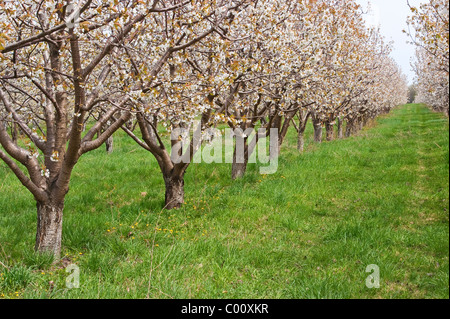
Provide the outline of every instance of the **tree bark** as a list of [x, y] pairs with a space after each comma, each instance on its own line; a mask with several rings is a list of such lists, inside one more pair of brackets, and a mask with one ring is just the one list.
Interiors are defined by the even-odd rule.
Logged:
[[353, 125], [354, 127], [354, 123], [353, 120], [347, 120], [345, 135], [346, 138], [347, 136], [347, 138], [351, 136], [354, 130]]
[[11, 133], [11, 137], [14, 143], [17, 143], [18, 137], [17, 125], [14, 121], [12, 124]]
[[37, 202], [37, 228], [35, 250], [42, 253], [49, 252], [53, 254], [55, 258], [59, 258], [61, 251], [62, 229], [62, 221], [64, 204], [62, 203], [55, 204], [51, 203], [45, 203]]
[[327, 141], [330, 141], [334, 140], [334, 125], [329, 123], [326, 123], [326, 137]]
[[341, 118], [339, 116], [338, 121], [338, 138], [341, 139], [344, 137], [343, 130], [343, 122]]
[[244, 177], [247, 167], [247, 161], [246, 161], [243, 163], [238, 163], [235, 161], [233, 161], [232, 166], [232, 179], [234, 180]]
[[304, 150], [304, 133], [299, 127], [298, 138], [297, 148], [299, 152], [303, 152]]
[[352, 126], [352, 134], [355, 135], [359, 132], [360, 128], [360, 121], [357, 117], [354, 122]]
[[360, 118], [359, 121], [358, 125], [359, 123], [359, 130], [362, 130], [364, 127], [364, 122], [363, 118]]
[[[236, 180], [236, 179], [244, 177], [247, 167], [250, 153], [254, 151], [255, 146], [253, 143], [251, 148], [249, 148], [249, 143], [248, 138], [243, 138], [236, 135], [233, 156], [231, 175], [232, 180]], [[239, 148], [244, 147], [238, 150], [238, 146]]]
[[363, 125], [364, 127], [367, 126], [368, 122], [369, 124], [369, 115], [368, 117], [367, 115], [363, 117]]
[[184, 176], [164, 176], [165, 184], [165, 209], [169, 210], [179, 208], [184, 204], [184, 197], [185, 193], [184, 186]]
[[238, 152], [237, 147], [238, 145], [237, 142], [234, 148], [232, 167], [232, 171], [231, 174], [232, 180], [236, 180], [236, 179], [244, 177], [247, 168], [248, 160], [248, 147], [247, 140], [244, 140], [244, 144], [243, 157], [238, 159], [237, 152]]
[[113, 143], [114, 141], [113, 136], [111, 136], [105, 141], [106, 149], [107, 153], [110, 154], [112, 153], [114, 148], [113, 147], [114, 144]]
[[298, 118], [299, 116], [298, 135], [297, 148], [299, 152], [303, 152], [304, 150], [305, 141], [304, 138], [304, 134], [308, 120], [311, 115], [312, 114], [308, 111], [304, 111], [300, 110], [299, 113]]
[[315, 122], [317, 123], [314, 123], [314, 141], [318, 143], [321, 143], [322, 141], [322, 126], [320, 122], [319, 123]]
[[[112, 134], [111, 136], [107, 138], [105, 142], [106, 151], [109, 155], [110, 154], [114, 151], [113, 150], [114, 139]], [[98, 138], [104, 133], [107, 128], [106, 124], [105, 126], [101, 127], [103, 128], [97, 132], [97, 138]]]

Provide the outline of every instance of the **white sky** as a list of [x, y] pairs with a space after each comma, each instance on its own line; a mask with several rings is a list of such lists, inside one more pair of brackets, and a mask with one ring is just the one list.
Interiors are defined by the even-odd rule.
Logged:
[[[366, 17], [367, 23], [372, 25], [379, 26], [382, 34], [385, 38], [386, 41], [394, 41], [394, 49], [391, 55], [400, 66], [401, 66], [402, 70], [408, 77], [409, 82], [412, 83], [414, 77], [414, 73], [411, 69], [410, 63], [412, 58], [414, 57], [415, 49], [413, 45], [406, 43], [409, 38], [401, 31], [407, 28], [406, 20], [408, 15], [411, 15], [410, 10], [407, 4], [407, 0], [355, 0], [366, 9], [367, 5], [370, 1], [371, 11]], [[426, 0], [409, 0], [410, 5], [417, 7]]]

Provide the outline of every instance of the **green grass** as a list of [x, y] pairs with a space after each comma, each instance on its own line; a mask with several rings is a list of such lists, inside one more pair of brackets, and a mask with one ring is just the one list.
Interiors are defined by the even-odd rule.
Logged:
[[[0, 162], [0, 260], [9, 270], [0, 265], [0, 298], [147, 298], [231, 298], [449, 298], [449, 133], [448, 120], [420, 105], [407, 105], [397, 108], [355, 137], [316, 145], [312, 143], [312, 129], [308, 127], [306, 153], [299, 155], [296, 150], [296, 134], [292, 129], [282, 150], [278, 174], [261, 176], [256, 165], [251, 164], [244, 180], [230, 181], [230, 164], [192, 164], [186, 175], [186, 206], [176, 211], [162, 211], [164, 195], [163, 181], [156, 163], [149, 154], [120, 133], [115, 136], [115, 152], [109, 156], [103, 149], [84, 155], [75, 169], [65, 208], [63, 236], [63, 261], [53, 265], [50, 258], [33, 253], [36, 219], [35, 205], [31, 195], [24, 189], [4, 164]], [[80, 267], [80, 289], [70, 289], [65, 286], [67, 274], [62, 264], [75, 263]], [[366, 265], [379, 265], [381, 278], [379, 290], [365, 287]]]

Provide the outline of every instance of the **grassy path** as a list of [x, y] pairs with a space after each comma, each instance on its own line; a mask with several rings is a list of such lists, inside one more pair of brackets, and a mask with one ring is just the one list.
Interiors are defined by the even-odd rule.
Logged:
[[[291, 130], [282, 153], [278, 174], [260, 176], [256, 166], [250, 166], [246, 178], [235, 182], [230, 181], [230, 165], [221, 164], [190, 166], [186, 177], [187, 205], [178, 211], [162, 212], [163, 182], [154, 161], [122, 135], [117, 136], [115, 142], [116, 151], [108, 157], [102, 150], [87, 155], [77, 167], [66, 205], [63, 244], [67, 262], [77, 263], [81, 272], [80, 289], [67, 290], [64, 283], [67, 275], [61, 267], [52, 266], [47, 259], [32, 253], [35, 228], [35, 209], [30, 197], [7, 170], [4, 164], [0, 164], [0, 261], [12, 268], [8, 273], [1, 268], [0, 295], [5, 298], [98, 298], [313, 298], [449, 298], [449, 133], [448, 120], [420, 105], [407, 105], [395, 109], [391, 114], [378, 120], [376, 125], [349, 139], [314, 145], [309, 126], [306, 153], [297, 154], [295, 132]], [[380, 289], [366, 288], [366, 267], [372, 264], [380, 267]], [[52, 280], [57, 288], [50, 289], [48, 282]]]

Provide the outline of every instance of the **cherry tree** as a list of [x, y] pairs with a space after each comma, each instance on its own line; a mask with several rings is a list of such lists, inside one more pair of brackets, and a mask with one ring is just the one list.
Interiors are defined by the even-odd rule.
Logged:
[[416, 57], [416, 61], [413, 66], [416, 72], [418, 96], [416, 100], [427, 104], [437, 111], [444, 112], [448, 117], [449, 109], [449, 45], [449, 3], [445, 0], [430, 0], [429, 2], [421, 4], [419, 8], [410, 6], [412, 14], [408, 19], [408, 30], [404, 31], [411, 36], [411, 43], [417, 46]]
[[[78, 1], [48, 1], [1, 2], [0, 7], [0, 146], [0, 157], [36, 199], [38, 219], [35, 250], [52, 252], [57, 257], [60, 253], [61, 247], [63, 208], [73, 169], [82, 155], [99, 147], [131, 117], [134, 97], [130, 88], [135, 82], [131, 80], [132, 72], [121, 63], [122, 57], [127, 55], [126, 44], [135, 39], [155, 16], [183, 14], [190, 1], [98, 1], [94, 0]], [[168, 48], [168, 53], [154, 62], [142, 89], [152, 88], [153, 79], [173, 52]], [[11, 126], [20, 132], [19, 137], [9, 130]], [[176, 45], [182, 45], [185, 37], [181, 36]]]
[[[129, 54], [129, 58], [123, 61], [135, 73], [133, 81], [135, 86], [129, 87], [133, 95], [135, 121], [140, 129], [137, 133], [122, 125], [122, 129], [139, 145], [151, 153], [158, 162], [165, 184], [165, 209], [179, 208], [184, 202], [184, 176], [186, 171], [200, 147], [207, 128], [212, 126], [215, 117], [217, 121], [215, 98], [219, 93], [219, 88], [227, 85], [234, 79], [226, 76], [223, 69], [216, 69], [217, 61], [226, 59], [227, 52], [227, 42], [222, 40], [234, 32], [237, 16], [250, 12], [264, 2], [242, 1], [199, 1], [185, 7], [185, 15], [173, 15], [161, 14], [156, 17], [147, 28], [125, 47]], [[155, 76], [150, 74], [155, 61], [165, 59], [165, 63], [158, 63], [160, 72]], [[170, 133], [170, 143], [165, 143], [164, 138], [165, 133]], [[153, 41], [155, 45], [148, 46], [149, 41]], [[245, 25], [240, 24], [239, 27], [245, 29]], [[145, 85], [151, 81], [151, 86]]]
[[[366, 125], [368, 119], [380, 114], [376, 111], [386, 106], [388, 110], [405, 99], [406, 80], [397, 66], [393, 67], [393, 63], [389, 55], [391, 48], [389, 44], [385, 44], [378, 30], [366, 27], [363, 21], [361, 8], [352, 1], [340, 1], [341, 10], [336, 10], [336, 4], [332, 7], [338, 19], [332, 19], [329, 25], [324, 25], [331, 39], [323, 46], [321, 62], [323, 66], [323, 79], [315, 84], [317, 94], [315, 98], [316, 102], [310, 110], [315, 132], [314, 137], [316, 142], [320, 142], [322, 138], [322, 127], [326, 127], [326, 135], [328, 142], [335, 137], [334, 126], [337, 120], [339, 138], [344, 137], [343, 126], [344, 119], [347, 123], [345, 137]], [[302, 142], [298, 141], [301, 149]]]
[[307, 77], [306, 73], [312, 69], [310, 56], [314, 54], [314, 39], [308, 37], [308, 30], [313, 31], [312, 24], [305, 26], [307, 21], [311, 21], [314, 16], [314, 1], [304, 1], [300, 3], [293, 1], [273, 1], [260, 7], [260, 11], [241, 17], [242, 21], [235, 25], [249, 25], [252, 20], [256, 20], [251, 31], [248, 27], [244, 32], [236, 30], [238, 40], [226, 38], [231, 53], [219, 62], [218, 67], [222, 66], [227, 77], [235, 80], [227, 86], [223, 86], [215, 101], [218, 106], [216, 113], [219, 117], [224, 116], [228, 125], [234, 131], [235, 143], [232, 162], [232, 179], [242, 177], [245, 173], [249, 159], [259, 143], [269, 136], [273, 139], [273, 132], [276, 131], [276, 141], [272, 140], [270, 153], [272, 158], [276, 157], [293, 118], [305, 101], [298, 101], [298, 92], [294, 92], [294, 87], [298, 87], [300, 81]]

